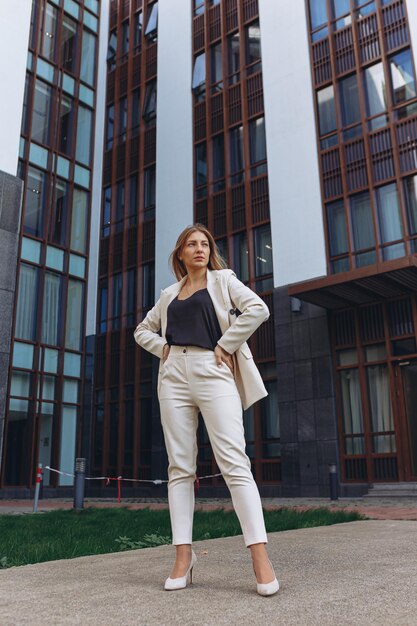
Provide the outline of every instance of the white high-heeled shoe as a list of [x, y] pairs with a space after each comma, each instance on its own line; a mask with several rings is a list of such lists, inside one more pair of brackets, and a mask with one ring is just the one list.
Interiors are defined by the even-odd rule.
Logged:
[[[257, 583], [257, 594], [264, 596], [269, 596], [273, 595], [278, 592], [279, 588], [279, 583], [276, 577], [274, 569], [271, 562], [269, 561], [272, 571], [274, 575], [274, 580], [268, 583]], [[255, 574], [256, 577], [256, 571]]]
[[197, 561], [197, 557], [192, 550], [190, 564], [184, 576], [175, 578], [168, 577], [165, 582], [164, 587], [165, 590], [176, 590], [184, 588], [189, 584], [192, 584], [192, 572], [193, 568]]

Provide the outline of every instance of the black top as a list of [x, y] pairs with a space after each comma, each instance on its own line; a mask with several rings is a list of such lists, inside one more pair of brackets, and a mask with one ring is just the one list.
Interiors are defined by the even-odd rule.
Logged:
[[175, 345], [194, 346], [214, 350], [215, 347], [222, 334], [212, 301], [206, 288], [197, 291], [185, 300], [178, 300], [178, 297], [173, 300], [168, 307], [167, 316], [166, 340], [169, 345]]

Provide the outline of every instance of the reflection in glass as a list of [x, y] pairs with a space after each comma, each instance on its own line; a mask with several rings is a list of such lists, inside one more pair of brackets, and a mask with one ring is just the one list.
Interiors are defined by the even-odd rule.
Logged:
[[77, 42], [77, 23], [66, 15], [64, 14], [62, 23], [61, 40], [61, 63], [64, 70], [73, 73], [76, 71]]
[[43, 57], [51, 61], [55, 61], [55, 56], [57, 37], [57, 9], [48, 3], [46, 5], [46, 10], [42, 10], [43, 26], [40, 31], [40, 51]]
[[334, 92], [333, 85], [322, 89], [317, 92], [317, 100], [319, 121], [320, 135], [325, 135], [332, 132], [336, 129], [336, 119], [334, 99]]
[[69, 185], [64, 181], [60, 179], [56, 179], [54, 188], [53, 197], [52, 214], [51, 237], [52, 242], [62, 245], [65, 245], [66, 239], [66, 229], [68, 209], [69, 199], [68, 195]]
[[83, 334], [83, 311], [84, 289], [84, 283], [69, 278], [68, 285], [66, 320], [65, 345], [66, 348], [81, 351]]
[[117, 31], [113, 30], [110, 34], [109, 39], [107, 56], [108, 70], [111, 71], [115, 68], [116, 63], [117, 41]]
[[255, 257], [255, 276], [258, 277], [272, 273], [273, 269], [272, 260], [272, 247], [270, 225], [266, 223], [266, 225], [253, 229]]
[[194, 61], [194, 65], [192, 81], [192, 88], [193, 92], [199, 93], [205, 90], [205, 86], [206, 76], [205, 53], [203, 53], [196, 56]]
[[71, 234], [71, 241], [70, 243], [71, 249], [86, 254], [87, 234], [88, 204], [88, 193], [75, 187], [73, 194], [72, 211]]
[[158, 14], [158, 2], [156, 2], [152, 5], [148, 5], [148, 11], [147, 9], [148, 17], [147, 22], [144, 34], [146, 39], [149, 41], [155, 41], [157, 36]]
[[228, 37], [227, 41], [228, 51], [228, 72], [230, 77], [229, 82], [231, 84], [239, 81], [240, 77], [240, 37], [238, 32]]
[[345, 212], [343, 199], [338, 201], [334, 202], [327, 205], [328, 234], [329, 238], [329, 248], [331, 256], [337, 256], [348, 252], [348, 244], [346, 228]]
[[113, 104], [107, 107], [107, 112], [106, 135], [106, 150], [111, 149], [113, 145], [114, 131], [114, 106]]
[[32, 167], [29, 167], [26, 188], [24, 211], [24, 231], [36, 237], [43, 237], [44, 233], [44, 217], [46, 198], [46, 177], [45, 173]]
[[196, 186], [207, 184], [207, 155], [206, 142], [202, 142], [195, 147], [196, 178]]
[[142, 11], [140, 11], [134, 15], [134, 44], [135, 50], [140, 48], [142, 39], [143, 19], [143, 15]]
[[342, 117], [343, 126], [347, 126], [360, 121], [361, 117], [360, 114], [360, 110], [358, 90], [356, 73], [352, 75], [339, 81], [339, 88]]
[[376, 193], [379, 222], [382, 243], [384, 243], [397, 240], [403, 237], [397, 189], [396, 184], [392, 182], [392, 184], [377, 188]]
[[107, 318], [108, 296], [108, 288], [107, 279], [101, 279], [99, 286], [99, 327], [98, 331], [100, 334], [107, 332]]
[[367, 113], [369, 117], [377, 115], [387, 110], [386, 90], [383, 63], [379, 63], [365, 69], [364, 73], [365, 83], [365, 89]]
[[406, 201], [408, 220], [409, 228], [411, 234], [417, 234], [417, 175], [404, 179], [404, 190]]
[[153, 120], [156, 116], [157, 87], [156, 79], [147, 84], [146, 87], [145, 97], [144, 108], [142, 116], [146, 122]]
[[72, 99], [62, 94], [60, 110], [59, 127], [59, 150], [67, 154], [71, 154], [72, 146], [73, 119], [74, 111]]
[[218, 90], [222, 89], [223, 85], [222, 80], [223, 80], [222, 59], [222, 47], [221, 42], [212, 46], [210, 50], [211, 56], [211, 84], [217, 86], [216, 89]]
[[102, 236], [105, 237], [110, 235], [111, 214], [112, 194], [112, 189], [110, 186], [104, 189], [103, 198], [103, 215]]
[[327, 13], [326, 0], [309, 0], [310, 12], [311, 29], [314, 30], [327, 22]]
[[350, 0], [333, 0], [331, 1], [333, 12], [333, 18], [337, 18], [350, 12]]
[[59, 324], [61, 313], [62, 276], [51, 272], [46, 272], [45, 277], [43, 299], [42, 326], [42, 332], [41, 341], [46, 344], [51, 345], [58, 345], [60, 341], [59, 332]]
[[82, 37], [82, 50], [80, 70], [80, 79], [85, 82], [90, 86], [94, 86], [96, 55], [96, 36], [95, 36], [84, 29]]
[[390, 62], [394, 104], [399, 104], [417, 96], [416, 87], [416, 83], [413, 68], [410, 49], [407, 49], [391, 57]]
[[249, 260], [248, 253], [247, 236], [246, 232], [242, 232], [233, 236], [233, 260], [234, 262], [233, 267], [239, 279], [243, 282], [247, 282], [249, 279]]
[[249, 65], [256, 62], [261, 58], [260, 37], [260, 29], [259, 20], [257, 20], [245, 27], [246, 43], [246, 64]]
[[78, 110], [77, 130], [76, 145], [76, 160], [88, 166], [90, 165], [91, 157], [91, 148], [92, 126], [93, 116], [91, 110], [79, 105]]
[[36, 341], [37, 302], [38, 286], [38, 268], [21, 263], [20, 267], [19, 278], [18, 296], [16, 317], [15, 338]]
[[351, 436], [345, 438], [345, 450], [346, 454], [364, 454], [364, 444], [363, 437], [352, 437], [352, 435], [361, 435], [363, 432], [363, 417], [358, 369], [347, 369], [340, 372], [341, 393], [343, 424], [343, 434]]
[[38, 80], [36, 80], [35, 84], [33, 106], [31, 135], [32, 139], [40, 143], [49, 144], [50, 118], [52, 89], [44, 83]]
[[354, 249], [359, 250], [373, 247], [375, 244], [372, 214], [369, 192], [365, 192], [351, 197], [350, 202], [350, 206], [352, 225]]
[[140, 89], [135, 89], [132, 94], [132, 100], [131, 123], [131, 127], [132, 137], [136, 137], [139, 133], [140, 119]]
[[[252, 168], [251, 173], [252, 176], [257, 176], [266, 172], [266, 144], [265, 129], [264, 116], [255, 120], [249, 121], [249, 132], [250, 154], [250, 162], [251, 166], [257, 165], [257, 167]], [[256, 164], [263, 162], [261, 166]]]

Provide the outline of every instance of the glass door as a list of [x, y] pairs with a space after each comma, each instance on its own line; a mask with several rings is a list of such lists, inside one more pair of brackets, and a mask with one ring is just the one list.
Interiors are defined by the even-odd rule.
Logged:
[[404, 467], [406, 480], [417, 480], [417, 361], [411, 361], [401, 364], [400, 368], [402, 383], [403, 414], [404, 418], [402, 426], [404, 447]]

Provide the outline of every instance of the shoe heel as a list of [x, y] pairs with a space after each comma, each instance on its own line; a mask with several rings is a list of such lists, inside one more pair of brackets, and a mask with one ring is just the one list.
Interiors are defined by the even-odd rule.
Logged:
[[192, 581], [193, 573], [193, 568], [191, 568], [190, 571], [190, 585], [192, 584], [193, 580]]

